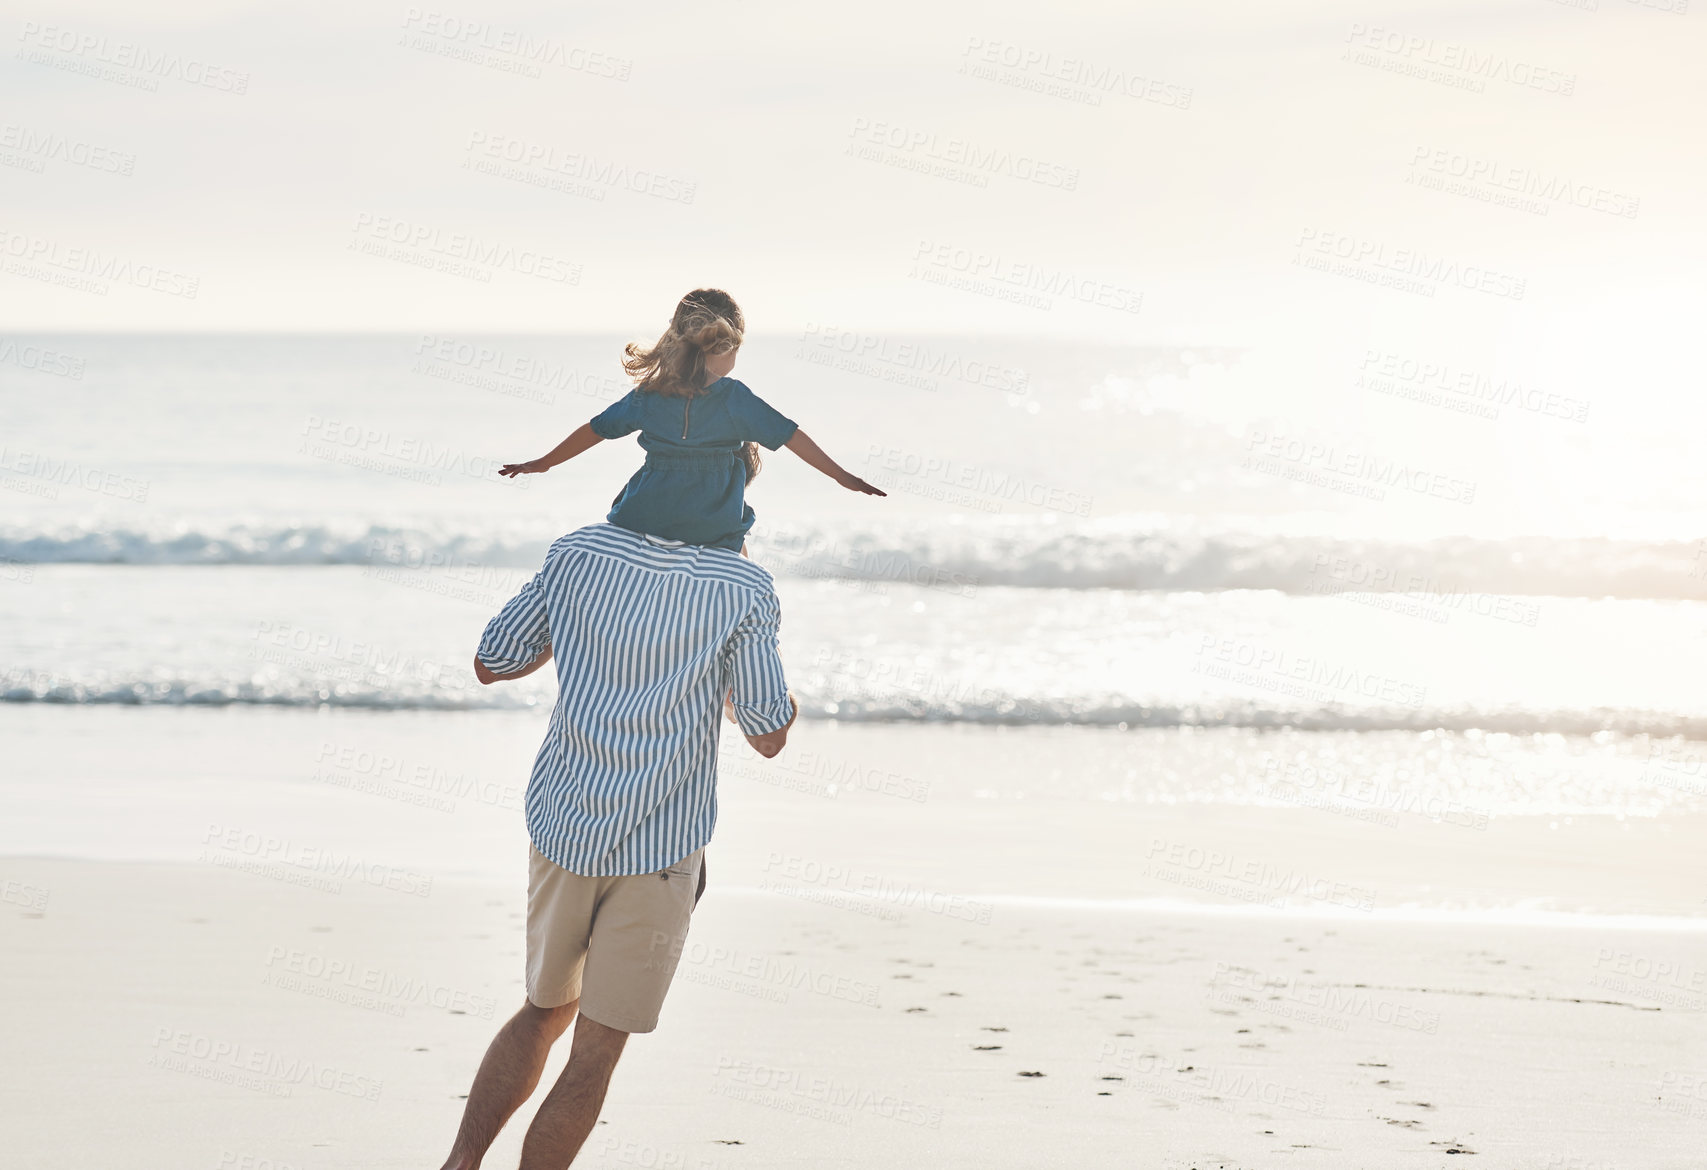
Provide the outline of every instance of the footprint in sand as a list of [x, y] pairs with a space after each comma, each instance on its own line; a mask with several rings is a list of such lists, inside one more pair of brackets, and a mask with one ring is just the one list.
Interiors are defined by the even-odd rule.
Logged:
[[1041, 1078], [1047, 1075], [1041, 1071], [1029, 1070], [1022, 1070], [1016, 1075], [1029, 1078]]
[[981, 1045], [977, 1046], [972, 1046], [972, 1050], [977, 1051], [992, 1051], [1001, 1050], [1003, 1046], [999, 1045]]
[[1461, 1154], [1472, 1155], [1476, 1152], [1464, 1146], [1456, 1140], [1445, 1142], [1431, 1142], [1430, 1145], [1447, 1147], [1441, 1151], [1447, 1154]]

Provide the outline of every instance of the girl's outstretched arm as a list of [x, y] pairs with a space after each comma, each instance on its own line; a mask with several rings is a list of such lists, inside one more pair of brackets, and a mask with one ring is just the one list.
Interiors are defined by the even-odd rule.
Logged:
[[846, 489], [882, 497], [888, 494], [842, 468], [821, 449], [803, 430], [796, 429], [793, 437], [784, 445], [814, 468], [833, 479]]
[[590, 424], [583, 424], [543, 457], [525, 462], [505, 465], [499, 471], [499, 475], [512, 477], [525, 473], [544, 472], [587, 450], [603, 440], [593, 430]]

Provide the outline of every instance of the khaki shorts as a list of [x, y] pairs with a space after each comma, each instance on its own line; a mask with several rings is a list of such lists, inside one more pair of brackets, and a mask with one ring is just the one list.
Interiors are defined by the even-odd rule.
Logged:
[[646, 874], [596, 877], [575, 874], [551, 862], [530, 845], [526, 980], [528, 998], [535, 1006], [552, 1008], [580, 999], [580, 1013], [612, 1028], [636, 1034], [654, 1030], [686, 937], [690, 916], [704, 887], [703, 848], [662, 871]]

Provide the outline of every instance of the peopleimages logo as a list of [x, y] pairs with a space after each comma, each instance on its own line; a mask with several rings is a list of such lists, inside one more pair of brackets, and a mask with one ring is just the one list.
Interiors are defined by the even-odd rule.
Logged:
[[308, 1058], [299, 1057], [237, 1041], [166, 1027], [156, 1028], [149, 1064], [153, 1067], [183, 1072], [288, 1097], [293, 1086], [306, 1085], [366, 1100], [378, 1100], [384, 1081]]
[[440, 445], [428, 438], [400, 433], [355, 422], [310, 415], [305, 419], [299, 452], [323, 460], [379, 469], [403, 469], [436, 484], [439, 472], [477, 479], [494, 480], [502, 459], [480, 455], [449, 445]]
[[[1578, 208], [1597, 211], [1623, 218], [1636, 218], [1641, 198], [1529, 167], [1513, 167], [1499, 161], [1451, 149], [1417, 146], [1411, 159], [1412, 177], [1406, 182], [1415, 182], [1417, 176], [1430, 175], [1443, 179], [1462, 181], [1467, 187], [1520, 196], [1534, 196], [1537, 200], [1569, 204]], [[1548, 204], [1542, 201], [1539, 211], [1546, 213]]]
[[863, 1112], [881, 1118], [932, 1129], [941, 1129], [942, 1108], [911, 1101], [891, 1092], [838, 1081], [829, 1077], [720, 1055], [714, 1072], [725, 1095], [797, 1111], [812, 1105], [831, 1112], [821, 1118], [849, 1125], [852, 1113]]
[[1381, 60], [1373, 54], [1385, 54], [1389, 62], [1404, 65], [1398, 71], [1434, 81], [1438, 75], [1454, 75], [1480, 92], [1489, 80], [1571, 97], [1578, 77], [1528, 60], [1463, 44], [1353, 22], [1345, 40], [1356, 50], [1368, 51], [1349, 59], [1369, 66]]
[[670, 202], [693, 203], [698, 185], [695, 181], [667, 175], [651, 168], [636, 167], [580, 152], [565, 151], [557, 147], [502, 134], [473, 131], [465, 149], [471, 158], [463, 165], [482, 172], [524, 181], [541, 180], [535, 185], [554, 186], [548, 179], [561, 178], [589, 186], [563, 186], [564, 191], [603, 200], [605, 189], [622, 189]]
[[27, 493], [56, 498], [58, 486], [70, 486], [115, 499], [138, 503], [146, 502], [152, 482], [114, 471], [86, 465], [70, 459], [0, 446], [0, 472], [25, 477], [24, 485], [43, 489]]
[[[1426, 700], [1426, 689], [1408, 681], [1375, 673], [1313, 655], [1296, 655], [1284, 649], [1205, 633], [1201, 635], [1195, 672], [1261, 687], [1266, 681], [1297, 685], [1282, 691], [1304, 697], [1339, 699], [1352, 695], [1417, 708]], [[1281, 689], [1269, 685], [1263, 689]]]
[[961, 491], [995, 505], [1005, 502], [1022, 502], [1034, 506], [1073, 515], [1084, 516], [1090, 513], [1094, 498], [1066, 487], [1029, 478], [1018, 473], [961, 463], [947, 457], [920, 453], [881, 444], [870, 444], [865, 462], [901, 478], [898, 486], [905, 491], [909, 482], [938, 488], [945, 491]]
[[1014, 294], [1001, 299], [1015, 299], [1021, 292], [1031, 299], [1020, 298], [1021, 303], [1045, 309], [1053, 307], [1049, 297], [1059, 296], [1079, 302], [1137, 315], [1142, 308], [1142, 294], [1134, 289], [995, 254], [922, 238], [917, 245], [913, 257], [914, 272], [934, 283], [962, 284], [969, 291], [991, 291]]
[[80, 381], [84, 374], [86, 363], [84, 358], [25, 342], [21, 343], [8, 339], [0, 339], [0, 364], [11, 364], [21, 368]]
[[617, 81], [627, 81], [634, 64], [631, 60], [512, 28], [499, 27], [480, 20], [471, 20], [441, 11], [410, 6], [405, 14], [403, 46], [539, 78], [547, 65]]
[[1193, 94], [1192, 89], [1129, 70], [1092, 62], [1002, 40], [971, 36], [962, 52], [960, 73], [1089, 105], [1100, 107], [1104, 94], [1115, 94], [1182, 110], [1189, 108]]
[[1422, 291], [1432, 296], [1432, 286], [1444, 285], [1506, 299], [1522, 300], [1526, 291], [1527, 279], [1412, 247], [1391, 247], [1387, 243], [1325, 229], [1306, 228], [1299, 231], [1293, 263], [1375, 283], [1387, 283], [1386, 278], [1405, 291]]
[[203, 839], [203, 861], [241, 870], [271, 867], [327, 878], [334, 884], [330, 892], [338, 892], [337, 883], [346, 880], [426, 898], [431, 892], [432, 876], [416, 871], [379, 863], [333, 849], [296, 843], [292, 840], [242, 828], [209, 823]]
[[[250, 78], [249, 72], [211, 64], [191, 56], [147, 48], [132, 42], [25, 20], [17, 39], [28, 46], [19, 56], [74, 72], [97, 72], [104, 66], [140, 75], [132, 80], [148, 91], [157, 90], [159, 79], [165, 78], [236, 95], [246, 94]], [[31, 50], [62, 54], [60, 59], [23, 56]], [[103, 79], [117, 80], [108, 73]]]
[[1153, 838], [1145, 855], [1150, 876], [1191, 888], [1200, 888], [1250, 901], [1259, 901], [1281, 909], [1292, 896], [1368, 912], [1373, 910], [1377, 891], [1319, 874], [1285, 867], [1269, 861], [1182, 842]]
[[367, 239], [488, 269], [503, 269], [521, 275], [557, 283], [578, 284], [582, 273], [579, 265], [534, 249], [520, 248], [505, 242], [488, 240], [468, 233], [456, 232], [391, 216], [364, 213], [357, 214], [354, 230], [359, 239]]
[[1068, 191], [1076, 190], [1080, 175], [1079, 169], [1003, 148], [987, 146], [962, 138], [899, 123], [856, 117], [849, 135], [859, 143], [956, 167], [976, 176], [996, 175]]
[[[1019, 395], [1028, 393], [1030, 377], [1025, 369], [966, 354], [927, 341], [899, 340], [869, 333], [809, 322], [802, 336], [802, 348], [795, 356], [822, 364], [835, 364], [834, 359], [846, 359], [847, 367], [854, 372], [867, 372], [890, 381], [900, 381], [890, 371], [903, 371]], [[919, 387], [934, 390], [937, 386], [933, 381]]]
[[[1243, 466], [1264, 472], [1289, 466], [1313, 470], [1327, 477], [1322, 486], [1330, 486], [1336, 481], [1372, 489], [1396, 488], [1454, 503], [1473, 505], [1477, 491], [1477, 484], [1396, 459], [1320, 440], [1269, 429], [1266, 424], [1254, 424], [1248, 433]], [[1381, 500], [1382, 494], [1369, 497]]]
[[1412, 398], [1430, 405], [1465, 403], [1464, 411], [1490, 412], [1484, 416], [1498, 419], [1500, 407], [1509, 407], [1535, 415], [1583, 423], [1590, 407], [1588, 401], [1552, 392], [1505, 377], [1496, 377], [1444, 363], [1391, 352], [1367, 350], [1354, 383], [1358, 387], [1397, 397]]
[[155, 264], [140, 262], [89, 246], [71, 245], [22, 232], [0, 228], [0, 258], [6, 259], [6, 271], [105, 295], [109, 290], [107, 282], [194, 300], [199, 290], [199, 278]]
[[265, 981], [282, 989], [400, 1016], [406, 1005], [428, 1006], [449, 1012], [493, 1019], [497, 999], [416, 976], [409, 976], [349, 959], [275, 945], [270, 948], [265, 963]]
[[[128, 176], [133, 173], [136, 159], [132, 154], [61, 134], [39, 131], [14, 123], [0, 124], [0, 150], [19, 152], [22, 157], [38, 164], [25, 169], [39, 170], [48, 161], [62, 161], [70, 165], [108, 173]], [[5, 161], [6, 156], [0, 156], [0, 161]]]

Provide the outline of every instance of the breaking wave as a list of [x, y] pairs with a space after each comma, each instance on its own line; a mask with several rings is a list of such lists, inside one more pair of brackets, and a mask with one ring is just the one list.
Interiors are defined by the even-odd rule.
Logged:
[[[1496, 540], [1464, 536], [1415, 541], [1274, 534], [1256, 530], [1190, 531], [1125, 524], [955, 524], [924, 529], [759, 528], [752, 534], [751, 553], [778, 576], [910, 583], [971, 593], [982, 587], [1204, 591], [1252, 589], [1303, 595], [1349, 591], [1406, 594], [1439, 603], [1477, 593], [1654, 599], [1707, 599], [1707, 542], [1535, 537]], [[164, 531], [69, 527], [48, 531], [0, 530], [0, 563], [216, 566], [400, 565], [414, 568], [531, 567], [539, 564], [551, 538], [511, 533], [479, 534], [411, 527], [235, 526]]]
[[[804, 718], [853, 722], [964, 723], [987, 725], [1069, 725], [1118, 728], [1149, 727], [1226, 727], [1323, 731], [1441, 730], [1590, 735], [1600, 731], [1707, 739], [1707, 717], [1680, 712], [1623, 708], [1563, 709], [1337, 705], [1295, 707], [1229, 700], [1185, 704], [1143, 703], [1119, 695], [1040, 698], [982, 691], [976, 699], [939, 695], [845, 693], [809, 685], [795, 688]], [[384, 710], [520, 710], [550, 706], [555, 696], [550, 684], [482, 687], [466, 674], [466, 667], [428, 665], [430, 669], [405, 671], [394, 679], [369, 677], [346, 681], [311, 676], [275, 679], [183, 680], [156, 676], [80, 681], [16, 671], [0, 678], [0, 702], [108, 706], [126, 706], [333, 708]]]

